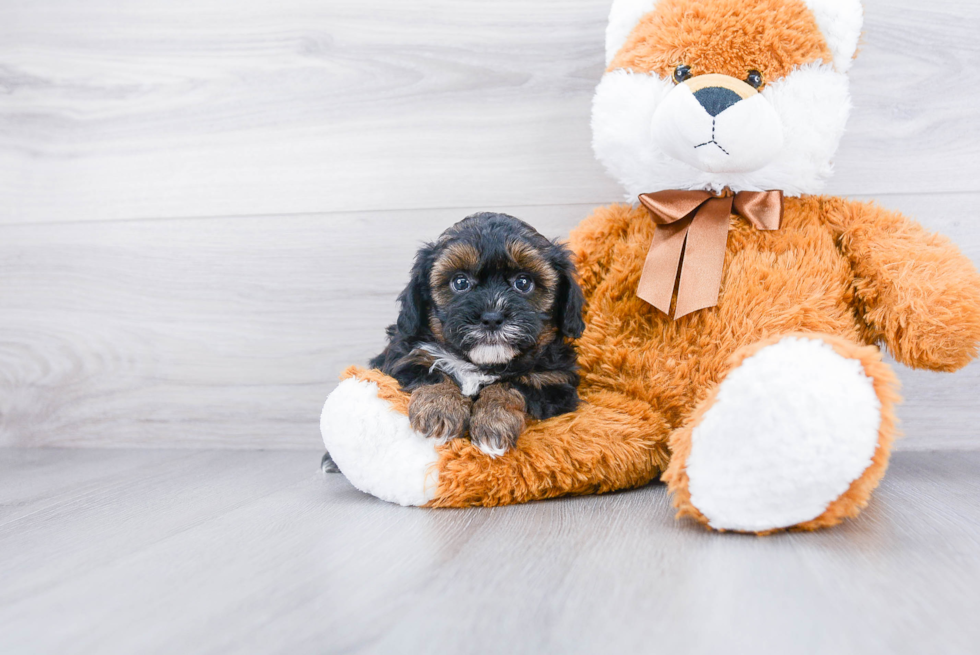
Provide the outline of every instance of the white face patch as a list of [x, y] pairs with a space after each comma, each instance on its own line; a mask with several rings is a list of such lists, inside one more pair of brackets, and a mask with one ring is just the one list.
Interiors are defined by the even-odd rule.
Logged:
[[507, 344], [481, 344], [471, 349], [468, 354], [471, 361], [479, 365], [502, 364], [508, 362], [516, 356], [517, 351]]
[[463, 395], [471, 397], [477, 394], [481, 388], [497, 381], [499, 377], [483, 373], [474, 363], [459, 358], [434, 344], [422, 344], [420, 348], [434, 357], [434, 363], [430, 366], [430, 371], [439, 370], [453, 377], [460, 386]]
[[[782, 190], [788, 196], [819, 193], [832, 172], [832, 162], [851, 109], [847, 76], [835, 70], [833, 65], [816, 63], [800, 67], [784, 78], [767, 85], [755, 99], [742, 101], [716, 117], [714, 140], [735, 156], [736, 164], [725, 163], [721, 151], [690, 154], [681, 147], [711, 141], [712, 119], [691, 95], [659, 76], [620, 70], [608, 72], [597, 87], [592, 113], [593, 147], [597, 158], [612, 176], [625, 187], [627, 200], [634, 201], [639, 194], [671, 189], [692, 189], [748, 191]], [[781, 140], [774, 127], [766, 127], [768, 121], [777, 121], [781, 127]], [[688, 115], [682, 111], [692, 102]], [[762, 134], [759, 144], [752, 142]]]
[[652, 117], [652, 130], [654, 142], [669, 156], [702, 171], [713, 173], [746, 173], [756, 171], [772, 161], [784, 145], [782, 122], [769, 101], [757, 94], [738, 102], [713, 117], [700, 103], [687, 85], [679, 84], [665, 98]]

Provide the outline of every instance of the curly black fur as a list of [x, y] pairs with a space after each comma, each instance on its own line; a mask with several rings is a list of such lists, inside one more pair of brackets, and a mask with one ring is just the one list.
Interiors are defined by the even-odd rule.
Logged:
[[[527, 414], [540, 420], [575, 410], [578, 402], [577, 388], [579, 380], [576, 353], [571, 341], [580, 336], [585, 328], [582, 317], [584, 298], [575, 278], [575, 268], [567, 247], [544, 238], [529, 225], [509, 215], [494, 213], [481, 213], [470, 216], [448, 229], [436, 242], [424, 245], [417, 254], [408, 285], [399, 296], [400, 312], [396, 322], [387, 329], [389, 344], [369, 365], [395, 378], [406, 391], [442, 381], [448, 376], [444, 368], [434, 367], [433, 347], [498, 382], [509, 384], [524, 396]], [[512, 350], [514, 356], [508, 360], [485, 363], [473, 362], [475, 347], [484, 344]], [[523, 294], [514, 284], [521, 274], [533, 279], [533, 292]], [[488, 335], [486, 317], [496, 313], [501, 324], [495, 333]], [[464, 291], [453, 291], [452, 282], [459, 275], [467, 277], [470, 287]]]

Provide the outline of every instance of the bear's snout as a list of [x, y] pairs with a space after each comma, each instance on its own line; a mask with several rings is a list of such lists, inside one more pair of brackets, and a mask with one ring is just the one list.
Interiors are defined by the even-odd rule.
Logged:
[[668, 156], [708, 173], [744, 173], [759, 170], [774, 159], [784, 145], [782, 123], [770, 102], [754, 88], [742, 81], [725, 75], [712, 74], [699, 76], [677, 85], [668, 95], [653, 116], [653, 134], [659, 145]]

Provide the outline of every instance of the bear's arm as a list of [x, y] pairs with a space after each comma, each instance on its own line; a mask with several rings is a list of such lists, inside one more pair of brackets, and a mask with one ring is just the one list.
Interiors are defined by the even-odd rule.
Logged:
[[980, 276], [972, 263], [948, 238], [928, 231], [914, 221], [870, 203], [833, 200], [827, 213], [836, 227], [839, 246], [850, 261], [854, 277], [857, 310], [877, 340], [883, 342], [896, 359], [910, 367], [953, 372], [968, 364], [977, 354], [980, 337]]
[[646, 208], [635, 208], [625, 204], [615, 204], [598, 208], [570, 233], [568, 244], [573, 253], [583, 293], [587, 302], [591, 299], [592, 294], [603, 280], [612, 265], [617, 247], [629, 238], [631, 224], [639, 218], [646, 218]]

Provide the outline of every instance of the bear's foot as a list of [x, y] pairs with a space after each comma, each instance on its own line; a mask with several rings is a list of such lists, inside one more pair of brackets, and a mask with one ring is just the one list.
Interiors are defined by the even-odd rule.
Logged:
[[375, 371], [349, 369], [347, 376], [326, 400], [321, 416], [321, 433], [329, 456], [353, 486], [364, 492], [393, 503], [408, 506], [424, 505], [435, 497], [438, 485], [436, 440], [426, 438], [411, 428], [407, 414], [408, 396], [399, 391], [397, 382]]
[[796, 335], [775, 339], [743, 349], [733, 357], [731, 371], [699, 406], [689, 422], [671, 437], [672, 461], [664, 475], [681, 516], [690, 516], [717, 530], [764, 533], [790, 528], [813, 529], [830, 526], [859, 513], [884, 473], [894, 432], [893, 406], [897, 399], [895, 378], [875, 347], [860, 346], [841, 338], [821, 335]]

